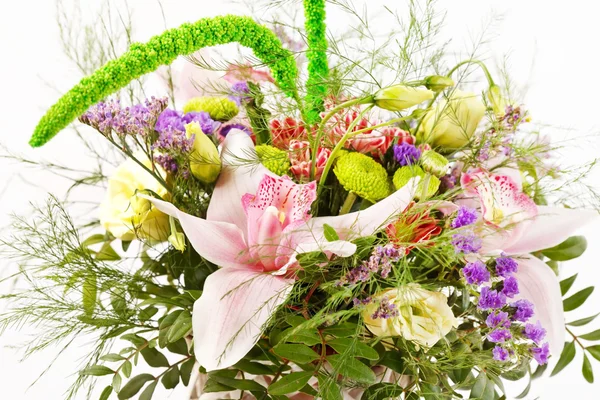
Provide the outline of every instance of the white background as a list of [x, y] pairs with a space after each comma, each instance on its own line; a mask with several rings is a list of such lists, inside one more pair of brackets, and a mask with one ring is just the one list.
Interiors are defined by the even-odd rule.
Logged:
[[[483, 26], [494, 16], [501, 18], [488, 29], [491, 40], [484, 48], [483, 57], [490, 61], [499, 60], [508, 53], [511, 74], [518, 86], [525, 89], [524, 99], [535, 120], [555, 127], [574, 128], [570, 130], [547, 129], [556, 140], [572, 139], [594, 134], [599, 126], [597, 118], [599, 106], [597, 91], [600, 72], [600, 57], [597, 50], [600, 31], [595, 2], [588, 0], [553, 1], [481, 0], [439, 1], [438, 10], [447, 13], [447, 22], [444, 34], [455, 51], [470, 51], [470, 39], [480, 34]], [[62, 55], [55, 18], [55, 6], [52, 0], [4, 1], [0, 13], [0, 89], [0, 142], [12, 150], [33, 157], [64, 162], [74, 167], [85, 167], [90, 161], [66, 132], [41, 149], [35, 150], [28, 148], [27, 141], [37, 121], [47, 107], [58, 98], [58, 92], [48, 87], [48, 82], [65, 92], [80, 77]], [[35, 334], [34, 330], [26, 327], [20, 332], [9, 330], [0, 337], [0, 399], [62, 399], [87, 343], [84, 338], [61, 356], [53, 369], [34, 386], [27, 391], [28, 386], [56, 355], [58, 349], [51, 349], [19, 363], [19, 352], [7, 347], [17, 344], [28, 334]], [[41, 172], [0, 160], [0, 226], [7, 226], [9, 212], [26, 213], [29, 201], [41, 202], [49, 192], [61, 196], [67, 187], [65, 182]], [[581, 351], [574, 362], [563, 374], [538, 382], [533, 391], [542, 399], [597, 399], [600, 384], [588, 385], [581, 376]], [[169, 27], [206, 16], [235, 12], [240, 9], [212, 0], [164, 0], [164, 5]], [[584, 257], [563, 267], [563, 275], [579, 272], [580, 277], [575, 285], [576, 290], [586, 284], [600, 283], [598, 235], [599, 222], [582, 231], [588, 236], [590, 248]], [[136, 40], [142, 41], [163, 30], [162, 20], [155, 1], [130, 1], [135, 9]], [[564, 155], [559, 164], [589, 160], [597, 154], [598, 142], [589, 138], [575, 139], [578, 146]], [[600, 292], [593, 295], [586, 307], [567, 318], [574, 319], [597, 312]], [[375, 13], [383, 3], [391, 8], [402, 7], [403, 1], [367, 1], [371, 12]], [[162, 392], [157, 398], [184, 399], [184, 390], [171, 395]], [[0, 260], [0, 277], [7, 277], [9, 269], [7, 260]], [[100, 0], [82, 0], [83, 9], [99, 4]], [[594, 368], [600, 382], [600, 363], [593, 360]], [[341, 20], [330, 17], [329, 25], [333, 26]], [[590, 180], [600, 184], [597, 172]], [[355, 0], [357, 6], [367, 2]], [[599, 321], [591, 327], [600, 328]], [[8, 291], [5, 284], [0, 291]]]

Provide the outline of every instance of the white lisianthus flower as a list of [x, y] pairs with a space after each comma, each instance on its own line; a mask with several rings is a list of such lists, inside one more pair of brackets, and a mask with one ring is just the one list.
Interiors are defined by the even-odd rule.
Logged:
[[452, 328], [458, 327], [458, 322], [447, 303], [447, 298], [443, 293], [428, 291], [415, 284], [411, 284], [396, 288], [390, 288], [377, 294], [363, 312], [363, 318], [368, 329], [377, 336], [381, 337], [400, 336], [421, 346], [429, 348], [436, 344], [439, 340], [450, 332]]
[[454, 90], [448, 100], [440, 102], [425, 115], [421, 124], [419, 131], [419, 135], [427, 142], [435, 146], [439, 146], [450, 149], [456, 149], [461, 148], [468, 144], [472, 136], [483, 117], [486, 109], [480, 97], [475, 94]]
[[[170, 233], [168, 216], [161, 212], [146, 199], [140, 197], [135, 193], [145, 190], [150, 190], [162, 197], [166, 197], [167, 191], [156, 179], [133, 160], [128, 159], [118, 167], [114, 174], [109, 178], [107, 194], [100, 207], [100, 221], [102, 226], [115, 237], [124, 241], [130, 241], [138, 237], [155, 241], [163, 241], [167, 239]], [[152, 168], [151, 162], [144, 155], [136, 154], [136, 158], [146, 166]], [[166, 175], [162, 169], [158, 172], [164, 179]]]

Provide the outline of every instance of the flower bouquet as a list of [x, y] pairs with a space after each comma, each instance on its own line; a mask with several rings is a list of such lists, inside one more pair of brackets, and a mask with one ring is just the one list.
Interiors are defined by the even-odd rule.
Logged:
[[[55, 336], [44, 344], [83, 333], [96, 334], [96, 348], [79, 373], [76, 388], [90, 381], [106, 386], [99, 399], [151, 399], [159, 384], [170, 390], [181, 384], [190, 387], [191, 398], [453, 399], [465, 397], [488, 400], [506, 398], [503, 380], [532, 380], [542, 374], [550, 357], [559, 359], [554, 374], [569, 364], [581, 343], [574, 333], [565, 346], [565, 312], [579, 307], [592, 292], [589, 288], [563, 300], [575, 277], [559, 282], [558, 263], [580, 256], [586, 248], [585, 238], [571, 235], [598, 215], [595, 211], [571, 207], [552, 192], [567, 174], [551, 164], [554, 147], [529, 128], [530, 114], [497, 85], [484, 63], [470, 58], [444, 70], [430, 60], [422, 69], [399, 63], [395, 81], [383, 86], [376, 81], [377, 64], [367, 73], [373, 80], [354, 81], [343, 79], [362, 63], [346, 63], [326, 36], [324, 0], [304, 0], [305, 40], [297, 49], [275, 32], [245, 16], [208, 17], [165, 32], [144, 43], [131, 43], [127, 52], [101, 66], [66, 93], [42, 118], [29, 143], [39, 148], [77, 118], [127, 158], [108, 179], [105, 198], [95, 211], [100, 221], [80, 227], [56, 198], [35, 214], [33, 223], [21, 218], [16, 225], [22, 234], [4, 242], [23, 262], [22, 274], [29, 278], [33, 290], [11, 295], [15, 306], [2, 316], [3, 327], [24, 321], [46, 324]], [[251, 49], [259, 61], [228, 66], [224, 79], [216, 79], [222, 93], [190, 96], [177, 108], [174, 97], [152, 97], [140, 103], [128, 103], [118, 93], [132, 81], [204, 48], [234, 42]], [[471, 68], [483, 70], [486, 81], [472, 92], [464, 91], [461, 72]], [[600, 346], [585, 347], [584, 377], [594, 380], [588, 355], [600, 360]], [[592, 321], [591, 317], [570, 324], [579, 327]], [[138, 364], [150, 366], [152, 373], [138, 371]], [[582, 336], [586, 340], [598, 340], [597, 332]]]

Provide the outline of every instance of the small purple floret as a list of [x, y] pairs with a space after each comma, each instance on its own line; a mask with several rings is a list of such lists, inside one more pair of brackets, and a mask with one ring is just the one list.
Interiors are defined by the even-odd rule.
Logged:
[[454, 234], [451, 241], [456, 253], [462, 253], [466, 254], [475, 253], [479, 251], [482, 247], [482, 243], [481, 239], [471, 232], [462, 233]]
[[496, 313], [490, 313], [486, 320], [486, 324], [489, 328], [493, 328], [502, 327], [506, 328], [510, 327], [511, 323], [509, 319], [509, 316], [507, 312], [499, 311]]
[[455, 229], [470, 225], [477, 221], [477, 215], [476, 210], [465, 206], [461, 206], [458, 211], [456, 216], [452, 222], [451, 227]]
[[546, 335], [546, 330], [544, 329], [539, 321], [535, 324], [528, 323], [523, 331], [523, 335], [527, 338], [538, 344], [543, 340]]
[[234, 124], [229, 124], [222, 127], [219, 133], [220, 133], [221, 136], [226, 137], [231, 130], [233, 129], [237, 129], [241, 130], [249, 135], [249, 136], [252, 135], [252, 131], [246, 126], [242, 124], [232, 123]]
[[484, 310], [489, 309], [499, 309], [503, 307], [506, 303], [506, 299], [505, 295], [489, 288], [490, 287], [484, 287], [481, 289], [481, 293], [478, 305], [479, 308]]
[[516, 308], [515, 312], [513, 316], [513, 320], [523, 322], [527, 322], [534, 314], [534, 308], [533, 304], [529, 301], [525, 299], [521, 299], [511, 304], [511, 308], [512, 307]]
[[511, 333], [508, 329], [504, 329], [500, 328], [502, 329], [497, 329], [488, 334], [488, 339], [490, 342], [497, 343], [503, 343], [508, 340], [512, 339], [512, 335]]
[[509, 357], [509, 350], [505, 349], [500, 346], [496, 346], [492, 351], [493, 357], [494, 360], [503, 362], [508, 361]]
[[535, 347], [531, 349], [531, 352], [534, 358], [538, 364], [542, 365], [547, 364], [550, 353], [549, 345], [548, 343], [544, 343], [543, 345], [539, 347]]
[[384, 298], [382, 298], [378, 307], [374, 313], [371, 316], [372, 319], [376, 319], [380, 318], [383, 319], [387, 319], [398, 316], [399, 312], [396, 305], [390, 302], [385, 296]]
[[490, 274], [485, 264], [482, 261], [478, 260], [477, 261], [468, 263], [462, 270], [465, 279], [468, 284], [480, 285], [483, 283], [489, 282], [490, 278]]
[[408, 143], [400, 143], [402, 144], [394, 145], [393, 149], [394, 153], [394, 157], [398, 163], [402, 166], [407, 166], [415, 164], [421, 155], [421, 151], [413, 145]]
[[519, 294], [519, 287], [517, 279], [513, 276], [510, 276], [504, 279], [502, 292], [507, 298], [512, 298], [518, 294]]
[[506, 277], [516, 272], [518, 268], [518, 263], [512, 258], [503, 256], [496, 259], [496, 273], [502, 277]]

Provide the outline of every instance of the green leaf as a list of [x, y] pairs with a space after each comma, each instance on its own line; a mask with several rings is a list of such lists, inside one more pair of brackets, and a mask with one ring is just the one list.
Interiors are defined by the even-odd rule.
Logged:
[[112, 382], [112, 387], [114, 388], [115, 392], [119, 392], [121, 387], [122, 379], [120, 375], [121, 374], [114, 374]]
[[300, 316], [294, 315], [287, 315], [285, 318], [285, 322], [289, 325], [293, 327], [299, 326], [300, 325], [306, 322], [307, 320]]
[[600, 361], [600, 345], [596, 345], [592, 346], [586, 347], [586, 349], [596, 360]]
[[582, 369], [582, 373], [584, 377], [588, 383], [592, 383], [594, 382], [594, 378], [592, 366], [587, 355], [584, 354], [584, 357]]
[[244, 359], [243, 359], [234, 365], [234, 367], [244, 372], [249, 373], [253, 375], [270, 375], [276, 373], [276, 367], [268, 365], [263, 364], [258, 362], [254, 362]]
[[575, 274], [575, 275], [565, 279], [560, 282], [560, 287], [562, 296], [564, 296], [572, 286], [576, 279], [578, 275], [579, 274]]
[[175, 342], [176, 343], [171, 343], [167, 345], [167, 349], [171, 352], [177, 354], [183, 355], [185, 356], [189, 355], [188, 347], [187, 343], [184, 338], [182, 338]]
[[147, 321], [155, 315], [158, 311], [157, 307], [152, 306], [148, 306], [140, 311], [138, 315], [138, 318], [142, 321]]
[[319, 358], [319, 356], [317, 353], [307, 346], [302, 344], [280, 344], [272, 349], [274, 352], [281, 357], [300, 364], [304, 364], [309, 363]]
[[121, 244], [122, 249], [124, 252], [128, 252], [127, 251], [130, 246], [132, 242], [133, 241], [123, 241], [122, 239]]
[[161, 382], [165, 388], [166, 389], [172, 389], [176, 387], [178, 385], [180, 376], [178, 367], [174, 365], [169, 371], [165, 373], [161, 379]]
[[155, 381], [148, 385], [140, 395], [139, 400], [150, 400], [152, 397], [156, 388], [158, 381]]
[[170, 328], [167, 334], [167, 341], [171, 343], [175, 342], [180, 339], [184, 337], [187, 333], [191, 331], [192, 327], [192, 321], [191, 314], [187, 311], [182, 312], [177, 319]]
[[118, 395], [118, 400], [125, 400], [130, 398], [134, 396], [139, 392], [146, 382], [151, 381], [155, 379], [151, 374], [141, 374], [134, 377], [122, 388]]
[[323, 225], [325, 239], [330, 242], [334, 241], [339, 240], [339, 237], [337, 233], [333, 227], [327, 224]]
[[110, 243], [111, 242], [105, 242], [101, 248], [96, 254], [96, 260], [103, 261], [117, 261], [121, 259], [121, 258], [118, 254], [112, 247]]
[[286, 341], [296, 343], [303, 343], [309, 346], [312, 346], [321, 343], [321, 338], [316, 330], [300, 330], [291, 335], [289, 334], [297, 328], [289, 328], [282, 332], [282, 337], [286, 339]]
[[548, 367], [548, 364], [543, 364], [545, 365], [539, 365], [531, 376], [532, 379], [536, 379], [541, 377]]
[[520, 399], [519, 400], [524, 398], [529, 394], [531, 387], [532, 380], [529, 380], [527, 385], [521, 393], [514, 398], [518, 399]]
[[556, 275], [558, 276], [560, 271], [559, 270], [559, 262], [552, 260], [550, 260], [545, 263], [552, 269], [552, 270], [555, 274]]
[[406, 368], [401, 353], [397, 351], [391, 351], [385, 352], [380, 364], [389, 368], [398, 373], [402, 374], [406, 372], [405, 370]]
[[338, 338], [326, 343], [331, 347], [338, 353], [354, 357], [358, 357], [365, 358], [371, 360], [375, 360], [379, 359], [379, 355], [376, 350], [361, 342], [353, 339], [345, 338]]
[[141, 350], [141, 354], [144, 359], [149, 366], [157, 368], [164, 367], [169, 367], [169, 363], [166, 357], [155, 348], [149, 348], [147, 347]]
[[84, 310], [86, 315], [89, 316], [93, 315], [96, 306], [98, 293], [97, 283], [97, 279], [95, 273], [89, 273], [86, 277], [83, 283], [82, 290], [82, 302]]
[[294, 392], [299, 390], [305, 386], [313, 375], [313, 372], [307, 371], [309, 372], [304, 371], [302, 372], [294, 372], [284, 376], [280, 379], [271, 384], [268, 389], [268, 392], [273, 395], [282, 395]]
[[128, 378], [131, 376], [132, 368], [132, 363], [128, 360], [124, 362], [121, 368], [121, 371], [126, 378]]
[[107, 386], [101, 393], [99, 400], [108, 400], [113, 390], [112, 386]]
[[109, 354], [107, 354], [100, 357], [100, 360], [110, 362], [118, 362], [126, 359], [122, 356], [118, 354], [112, 353]]
[[579, 336], [579, 338], [589, 341], [596, 341], [600, 340], [600, 329], [586, 334]]
[[137, 346], [141, 346], [146, 344], [147, 340], [141, 336], [137, 335], [138, 334], [129, 333], [131, 334], [126, 334], [121, 336], [121, 339], [124, 340], [128, 341]]
[[94, 234], [89, 237], [82, 242], [81, 245], [83, 247], [88, 247], [93, 245], [96, 244], [105, 242], [107, 238], [104, 234]]
[[357, 332], [358, 328], [356, 324], [348, 322], [343, 322], [345, 323], [340, 323], [327, 328], [322, 331], [325, 333], [337, 337], [345, 337], [354, 336]]
[[184, 386], [188, 386], [190, 379], [195, 363], [195, 359], [196, 358], [192, 357], [180, 365], [180, 374], [181, 380], [184, 385]]
[[496, 395], [495, 390], [495, 383], [488, 378], [485, 373], [481, 372], [478, 376], [471, 390], [470, 394], [469, 399], [488, 400], [494, 400]]
[[567, 325], [576, 327], [583, 326], [593, 321], [600, 313], [597, 314], [586, 318], [585, 318], [578, 320], [577, 320], [573, 322], [567, 323]]
[[226, 376], [215, 374], [211, 374], [210, 377], [217, 382], [221, 384], [235, 389], [247, 391], [252, 391], [265, 392], [266, 388], [255, 381], [247, 379], [237, 379]]
[[342, 394], [338, 387], [337, 383], [333, 380], [324, 375], [318, 375], [318, 381], [319, 389], [323, 400], [342, 400], [343, 398]]
[[566, 344], [555, 367], [550, 376], [554, 376], [564, 369], [574, 358], [576, 353], [575, 342], [571, 342]]
[[361, 398], [361, 400], [379, 400], [399, 398], [403, 393], [403, 388], [397, 384], [387, 383], [379, 383], [374, 385], [373, 385], [366, 389]]
[[583, 236], [572, 236], [560, 244], [552, 248], [541, 251], [543, 255], [555, 261], [567, 261], [576, 258], [580, 256], [584, 253], [587, 248], [587, 239]]
[[587, 287], [568, 298], [563, 301], [564, 311], [568, 312], [576, 309], [582, 305], [592, 293], [594, 291], [594, 287]]
[[105, 366], [99, 365], [93, 365], [80, 371], [80, 375], [89, 376], [102, 376], [116, 373], [111, 369]]
[[361, 362], [353, 358], [344, 357], [341, 355], [332, 355], [326, 358], [338, 373], [358, 382], [370, 383], [374, 383], [376, 379], [374, 372], [371, 369]]

